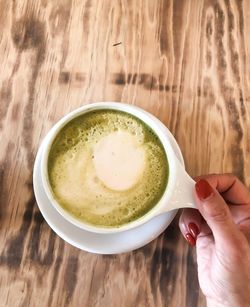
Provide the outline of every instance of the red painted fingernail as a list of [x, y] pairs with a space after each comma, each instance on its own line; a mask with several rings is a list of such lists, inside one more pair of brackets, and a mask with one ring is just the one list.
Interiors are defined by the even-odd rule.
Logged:
[[198, 181], [197, 181], [195, 185], [196, 192], [199, 199], [204, 201], [205, 200], [209, 198], [214, 193], [213, 189], [206, 180], [202, 179]]
[[198, 227], [195, 223], [189, 223], [188, 226], [188, 228], [192, 236], [196, 239], [200, 232], [199, 228]]
[[186, 239], [191, 246], [195, 246], [196, 242], [195, 238], [189, 233], [188, 232], [185, 236]]

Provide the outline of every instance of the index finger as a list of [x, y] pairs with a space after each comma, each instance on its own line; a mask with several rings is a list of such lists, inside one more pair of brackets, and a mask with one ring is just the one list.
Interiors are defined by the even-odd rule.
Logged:
[[222, 195], [225, 200], [233, 204], [250, 204], [250, 192], [247, 188], [235, 175], [231, 174], [213, 174], [209, 175], [206, 175], [197, 177], [194, 179], [203, 179], [207, 180], [209, 184], [217, 190]]

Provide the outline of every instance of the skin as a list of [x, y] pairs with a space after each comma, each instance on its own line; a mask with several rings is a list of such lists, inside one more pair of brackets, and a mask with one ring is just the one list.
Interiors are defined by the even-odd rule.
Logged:
[[190, 233], [188, 225], [193, 222], [197, 225], [200, 232], [196, 238], [196, 247], [199, 283], [202, 291], [206, 297], [208, 306], [224, 306], [245, 307], [250, 306], [250, 192], [238, 178], [230, 174], [224, 174], [220, 175], [209, 175], [200, 177], [195, 180], [205, 179], [213, 189], [213, 194], [204, 200], [200, 199], [195, 190], [197, 209], [184, 209], [180, 217], [179, 224], [180, 229], [183, 235]]

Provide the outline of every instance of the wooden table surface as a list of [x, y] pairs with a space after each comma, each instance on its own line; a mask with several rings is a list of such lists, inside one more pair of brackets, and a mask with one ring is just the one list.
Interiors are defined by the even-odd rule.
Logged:
[[250, 184], [249, 136], [250, 92], [250, 1], [166, 0], [13, 0], [0, 0], [0, 234], [0, 306], [98, 306], [103, 307], [130, 306], [191, 306], [205, 306], [205, 300], [198, 286], [195, 250], [190, 248], [180, 234], [176, 219], [159, 238], [142, 248], [126, 254], [106, 256], [92, 254], [79, 250], [60, 239], [50, 228], [39, 211], [34, 196], [32, 178], [34, 160], [41, 141], [53, 124], [64, 115], [82, 105], [96, 101], [121, 101], [137, 105], [154, 114], [170, 129], [180, 144], [189, 174], [194, 176], [206, 173], [232, 172], [238, 175], [246, 184]]

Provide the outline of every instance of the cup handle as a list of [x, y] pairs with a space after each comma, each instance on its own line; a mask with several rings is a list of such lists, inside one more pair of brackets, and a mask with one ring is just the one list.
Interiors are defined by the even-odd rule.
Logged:
[[171, 198], [169, 202], [163, 207], [161, 212], [166, 212], [182, 208], [192, 208], [197, 209], [194, 194], [195, 181], [191, 178], [185, 170], [184, 168], [178, 160], [177, 157], [175, 160], [177, 171], [178, 176], [174, 190]]

